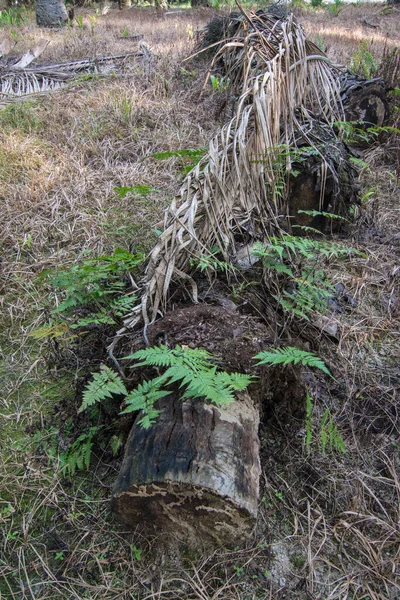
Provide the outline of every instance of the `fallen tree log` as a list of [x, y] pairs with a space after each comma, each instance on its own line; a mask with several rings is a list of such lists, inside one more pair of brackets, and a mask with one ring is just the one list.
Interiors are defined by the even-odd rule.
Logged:
[[171, 534], [182, 541], [211, 540], [216, 544], [237, 543], [246, 538], [254, 527], [257, 509], [260, 468], [258, 430], [259, 419], [258, 412], [247, 393], [243, 393], [241, 400], [226, 407], [216, 407], [193, 400], [182, 402], [178, 394], [163, 399], [159, 406], [162, 412], [158, 421], [149, 430], [134, 424], [128, 439], [122, 467], [113, 492], [112, 507], [121, 521], [132, 526], [143, 524]]
[[[266, 418], [275, 418], [281, 423], [293, 416], [300, 418], [304, 417], [305, 391], [296, 369], [255, 367], [253, 357], [261, 350], [272, 343], [273, 333], [259, 319], [219, 306], [200, 304], [171, 311], [147, 328], [149, 346], [153, 346], [159, 343], [203, 348], [218, 356], [223, 370], [251, 373], [258, 377], [247, 392], [241, 392], [236, 402], [228, 406], [218, 407], [196, 400], [182, 400], [177, 392], [163, 398], [157, 407], [162, 411], [157, 423], [147, 430], [139, 426], [137, 418], [133, 423], [125, 448], [125, 456], [112, 494], [112, 509], [120, 520], [130, 526], [145, 525], [146, 531], [164, 532], [189, 543], [197, 541], [228, 545], [238, 545], [246, 539], [254, 526], [257, 513], [259, 477], [260, 473], [258, 427], [261, 415]], [[125, 341], [120, 353], [125, 355], [144, 347], [142, 336], [134, 336]], [[141, 381], [144, 375], [136, 368], [126, 374], [135, 378], [133, 386]]]

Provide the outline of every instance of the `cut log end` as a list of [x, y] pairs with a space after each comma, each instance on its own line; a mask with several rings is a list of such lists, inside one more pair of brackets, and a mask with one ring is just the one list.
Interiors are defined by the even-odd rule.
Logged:
[[147, 529], [168, 534], [179, 540], [192, 544], [199, 541], [210, 541], [217, 545], [244, 542], [249, 536], [255, 524], [255, 515], [233, 502], [230, 498], [217, 495], [214, 491], [194, 486], [190, 487], [186, 484], [169, 481], [164, 483], [135, 485], [129, 487], [126, 491], [113, 494], [112, 508], [122, 522], [130, 526], [145, 525]]
[[257, 512], [260, 468], [258, 431], [259, 415], [248, 394], [244, 393], [241, 400], [223, 408], [208, 405], [198, 401], [181, 401], [177, 394], [160, 401], [161, 414], [157, 423], [146, 431], [135, 423], [129, 436], [122, 468], [113, 491], [112, 508], [121, 521], [131, 526], [144, 524], [186, 542], [203, 541], [227, 545], [248, 537], [254, 525]]

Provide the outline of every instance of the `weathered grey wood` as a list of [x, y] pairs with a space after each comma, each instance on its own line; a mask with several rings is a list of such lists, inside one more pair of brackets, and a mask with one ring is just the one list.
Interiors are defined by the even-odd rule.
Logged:
[[36, 20], [38, 26], [48, 27], [64, 26], [68, 21], [68, 15], [63, 0], [36, 0]]
[[227, 407], [219, 408], [197, 400], [180, 400], [177, 394], [161, 399], [160, 406], [162, 412], [157, 423], [146, 431], [135, 423], [127, 441], [122, 468], [113, 491], [112, 508], [122, 522], [132, 526], [144, 524], [149, 527], [172, 533], [174, 537], [184, 541], [211, 540], [218, 544], [237, 544], [248, 536], [254, 525], [257, 509], [260, 470], [258, 429], [259, 414], [247, 392], [240, 395], [241, 399]]
[[379, 127], [383, 125], [388, 114], [389, 106], [385, 84], [383, 80], [379, 78], [368, 80], [352, 74], [347, 73], [342, 76], [340, 81], [341, 87], [341, 97], [343, 104], [347, 121], [362, 123]]

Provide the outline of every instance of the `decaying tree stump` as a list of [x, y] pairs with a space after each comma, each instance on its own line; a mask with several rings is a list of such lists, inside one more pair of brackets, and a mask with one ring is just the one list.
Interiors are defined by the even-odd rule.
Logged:
[[147, 430], [135, 424], [129, 436], [122, 468], [113, 491], [112, 507], [122, 522], [132, 526], [144, 523], [172, 534], [183, 541], [192, 542], [199, 539], [210, 540], [218, 544], [238, 542], [250, 533], [254, 525], [257, 509], [260, 468], [258, 431], [259, 415], [248, 393], [243, 393], [241, 399], [227, 407], [217, 407], [198, 401], [181, 401], [177, 395], [165, 398], [160, 404], [162, 412], [158, 422]]
[[[305, 391], [296, 371], [278, 366], [270, 368], [255, 366], [254, 356], [273, 342], [273, 331], [260, 320], [248, 315], [239, 314], [234, 305], [221, 295], [223, 291], [216, 286], [215, 298], [222, 306], [201, 304], [175, 309], [148, 327], [147, 332], [149, 345], [164, 344], [204, 348], [219, 357], [221, 368], [233, 372], [251, 373], [258, 378], [248, 391], [238, 394], [237, 401], [229, 406], [219, 407], [196, 400], [180, 400], [178, 392], [161, 399], [158, 407], [162, 412], [157, 423], [146, 431], [134, 422], [126, 444], [122, 467], [113, 491], [112, 508], [120, 520], [131, 526], [145, 524], [146, 528], [169, 533], [175, 538], [191, 543], [197, 541], [228, 545], [239, 545], [252, 530], [257, 512], [259, 475], [260, 471], [258, 430], [260, 414], [270, 418], [277, 414], [281, 424], [287, 415], [304, 415]], [[143, 347], [142, 335], [133, 335], [120, 350], [122, 357]], [[132, 369], [132, 374], [138, 384], [144, 375], [137, 369]]]
[[343, 104], [347, 121], [355, 122], [380, 127], [383, 125], [388, 113], [389, 106], [385, 84], [383, 80], [379, 78], [368, 80], [346, 72], [340, 79], [341, 91], [341, 97]]

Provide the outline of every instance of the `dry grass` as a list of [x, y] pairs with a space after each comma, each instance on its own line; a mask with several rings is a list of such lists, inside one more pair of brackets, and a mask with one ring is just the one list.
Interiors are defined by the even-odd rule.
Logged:
[[378, 63], [382, 56], [385, 48], [392, 49], [400, 45], [400, 31], [398, 25], [398, 12], [385, 14], [383, 6], [378, 4], [364, 4], [360, 6], [343, 4], [339, 16], [334, 16], [327, 10], [322, 9], [313, 12], [298, 10], [299, 21], [303, 25], [307, 35], [323, 49], [331, 59], [341, 64], [349, 65], [354, 54], [362, 42], [368, 41], [367, 49], [376, 57]]
[[[93, 11], [83, 9], [85, 29], [43, 32], [30, 25], [16, 29], [19, 53], [41, 38], [52, 40], [41, 60], [56, 61], [90, 55], [124, 53], [137, 47], [120, 36], [126, 27], [131, 35], [142, 34], [159, 59], [152, 73], [133, 61], [122, 76], [79, 83], [79, 87], [57, 94], [9, 106], [0, 111], [0, 193], [2, 244], [0, 271], [0, 377], [2, 388], [0, 403], [0, 597], [9, 600], [101, 599], [264, 600], [299, 599], [352, 600], [395, 600], [400, 596], [399, 463], [399, 299], [398, 188], [393, 164], [384, 164], [385, 152], [378, 148], [365, 157], [372, 171], [360, 174], [364, 192], [378, 186], [361, 211], [359, 222], [350, 232], [352, 239], [368, 256], [330, 265], [330, 280], [343, 282], [358, 304], [332, 316], [340, 326], [337, 344], [316, 330], [293, 333], [323, 355], [337, 379], [328, 389], [322, 380], [306, 374], [314, 403], [313, 436], [309, 455], [304, 444], [304, 422], [291, 421], [280, 427], [267, 422], [261, 432], [263, 475], [258, 528], [247, 549], [214, 552], [180, 547], [160, 539], [149, 539], [143, 531], [126, 531], [109, 513], [109, 496], [120, 462], [98, 446], [91, 471], [69, 478], [62, 472], [58, 454], [73, 437], [75, 401], [74, 385], [82, 373], [73, 349], [58, 348], [65, 362], [48, 364], [55, 347], [26, 336], [48, 316], [49, 290], [35, 278], [41, 271], [75, 263], [88, 251], [100, 254], [118, 246], [149, 249], [156, 239], [152, 230], [179, 187], [176, 161], [158, 162], [143, 158], [156, 151], [206, 146], [214, 129], [221, 125], [215, 116], [221, 97], [208, 91], [199, 99], [205, 72], [199, 67], [184, 73], [178, 60], [192, 48], [192, 32], [207, 21], [208, 11], [193, 11], [158, 21], [152, 8], [99, 16], [92, 33], [89, 16]], [[318, 12], [301, 15], [306, 31], [329, 42], [328, 55], [347, 63], [359, 44], [358, 30], [380, 50], [386, 30], [390, 33], [388, 44], [399, 43], [396, 17], [380, 16], [380, 30], [367, 28], [358, 22], [379, 8], [348, 7], [336, 18]], [[319, 440], [321, 418], [327, 407], [335, 417], [347, 444], [347, 455], [322, 455]], [[120, 200], [114, 186], [148, 184], [160, 189], [144, 200], [131, 194]]]

